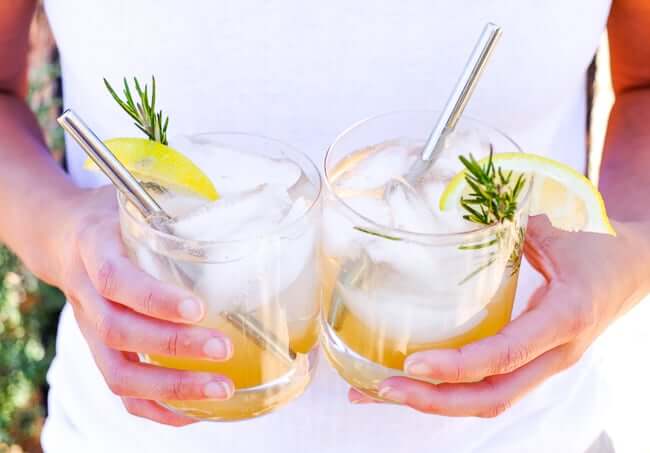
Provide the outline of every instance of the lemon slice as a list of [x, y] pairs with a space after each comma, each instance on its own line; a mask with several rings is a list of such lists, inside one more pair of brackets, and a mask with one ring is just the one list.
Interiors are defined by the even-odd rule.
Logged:
[[[219, 195], [211, 181], [192, 161], [181, 153], [170, 147], [144, 138], [113, 138], [104, 142], [122, 164], [139, 179], [156, 182], [165, 187], [170, 187], [191, 192], [212, 201], [218, 199]], [[92, 160], [88, 159], [84, 163], [84, 168], [88, 170], [99, 170]]]
[[[512, 171], [516, 174], [534, 174], [530, 205], [530, 215], [546, 214], [554, 227], [569, 231], [580, 231], [602, 233], [614, 235], [616, 234], [608, 218], [604, 202], [597, 188], [584, 176], [569, 166], [554, 160], [537, 155], [520, 153], [504, 153], [492, 155], [495, 165], [506, 171]], [[456, 207], [460, 210], [460, 198], [471, 190], [465, 181], [465, 171], [460, 171], [447, 185], [440, 198], [440, 209], [444, 211]], [[484, 164], [488, 158], [484, 158], [479, 164]]]

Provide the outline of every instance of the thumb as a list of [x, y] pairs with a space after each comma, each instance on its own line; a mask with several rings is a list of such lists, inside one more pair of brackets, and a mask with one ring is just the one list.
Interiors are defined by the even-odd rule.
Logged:
[[529, 263], [549, 281], [558, 275], [560, 270], [559, 265], [562, 261], [560, 257], [568, 251], [571, 241], [569, 240], [571, 233], [553, 227], [547, 216], [543, 214], [529, 217], [526, 237], [524, 245], [524, 253]]

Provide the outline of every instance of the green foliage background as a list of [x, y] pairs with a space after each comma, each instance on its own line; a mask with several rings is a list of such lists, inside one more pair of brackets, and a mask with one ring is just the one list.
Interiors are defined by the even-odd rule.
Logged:
[[[64, 298], [60, 291], [37, 280], [10, 250], [0, 244], [0, 452], [40, 452], [38, 439], [45, 414], [45, 376], [53, 356], [58, 315], [64, 303]], [[60, 67], [54, 62], [46, 62], [30, 70], [28, 100], [43, 129], [47, 142], [56, 158], [61, 159], [63, 147], [62, 131], [56, 126], [55, 119], [60, 108], [60, 100], [56, 94]]]

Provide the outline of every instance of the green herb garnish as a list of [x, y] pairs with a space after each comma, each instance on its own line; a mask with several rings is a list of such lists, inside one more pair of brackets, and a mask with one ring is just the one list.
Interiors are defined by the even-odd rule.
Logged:
[[468, 195], [461, 197], [461, 205], [468, 213], [462, 217], [470, 222], [486, 225], [493, 225], [508, 220], [512, 221], [517, 208], [518, 197], [523, 189], [525, 181], [524, 175], [520, 175], [512, 185], [512, 171], [506, 173], [500, 168], [495, 166], [493, 160], [493, 153], [491, 149], [487, 163], [481, 166], [471, 154], [468, 158], [459, 155], [460, 160], [466, 169], [465, 180], [472, 190]]
[[352, 227], [358, 231], [374, 236], [393, 241], [399, 241], [402, 239], [401, 238], [393, 236], [388, 235], [371, 230], [364, 227], [356, 226]]
[[[493, 160], [493, 150], [491, 149], [487, 162], [482, 165], [470, 153], [469, 158], [462, 156], [458, 156], [466, 171], [465, 180], [472, 191], [468, 194], [461, 197], [460, 203], [467, 213], [462, 217], [468, 221], [483, 225], [493, 225], [513, 222], [518, 204], [518, 199], [525, 185], [525, 177], [521, 174], [513, 181], [513, 171], [504, 172], [500, 167], [496, 167]], [[519, 269], [525, 234], [523, 228], [519, 228], [517, 237], [507, 263], [513, 276]], [[496, 238], [483, 244], [469, 245], [460, 245], [459, 250], [474, 250], [497, 244], [506, 237], [507, 231], [497, 231]], [[492, 256], [488, 261], [463, 279], [459, 284], [463, 284], [496, 261]]]
[[126, 78], [123, 79], [123, 89], [124, 101], [118, 95], [108, 81], [104, 78], [104, 84], [111, 95], [115, 100], [129, 116], [135, 120], [135, 126], [147, 135], [149, 139], [158, 142], [167, 146], [167, 131], [169, 120], [169, 116], [163, 116], [162, 110], [156, 112], [155, 106], [156, 98], [156, 84], [155, 79], [152, 75], [151, 97], [149, 97], [148, 85], [144, 84], [144, 90], [136, 77], [133, 78], [136, 92], [139, 98], [139, 102], [134, 102], [132, 93]]

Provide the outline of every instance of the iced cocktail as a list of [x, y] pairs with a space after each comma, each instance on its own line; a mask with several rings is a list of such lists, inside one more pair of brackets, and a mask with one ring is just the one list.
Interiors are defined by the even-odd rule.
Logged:
[[[326, 357], [344, 379], [364, 393], [376, 398], [379, 383], [390, 376], [403, 375], [404, 358], [417, 351], [439, 348], [455, 348], [496, 333], [510, 320], [516, 287], [527, 218], [530, 180], [525, 180], [518, 192], [517, 208], [510, 219], [493, 225], [480, 225], [467, 219], [461, 205], [441, 210], [441, 200], [453, 177], [464, 168], [458, 156], [473, 156], [478, 162], [493, 153], [520, 152], [519, 147], [505, 135], [479, 122], [463, 119], [449, 138], [440, 157], [416, 185], [404, 177], [420, 155], [436, 113], [422, 111], [385, 114], [359, 123], [340, 135], [328, 151], [325, 163], [327, 192], [324, 201], [323, 247], [325, 295], [321, 313], [321, 339]], [[509, 185], [514, 183], [515, 177], [511, 175]]]
[[133, 206], [120, 197], [120, 218], [123, 238], [131, 258], [145, 271], [158, 279], [185, 287], [206, 304], [206, 315], [199, 325], [220, 331], [231, 339], [234, 351], [232, 358], [223, 362], [155, 355], [140, 355], [143, 361], [163, 367], [224, 374], [235, 383], [235, 395], [227, 401], [163, 401], [166, 407], [197, 418], [215, 420], [234, 420], [258, 416], [284, 405], [302, 393], [310, 381], [315, 366], [320, 292], [320, 262], [317, 257], [321, 216], [320, 177], [316, 168], [306, 156], [279, 142], [267, 138], [242, 134], [225, 133], [182, 137], [170, 141], [170, 146], [191, 159], [211, 181], [219, 193], [219, 198], [211, 203], [177, 186], [166, 186], [159, 181], [142, 181], [166, 212], [176, 219], [162, 231], [152, 228]]

